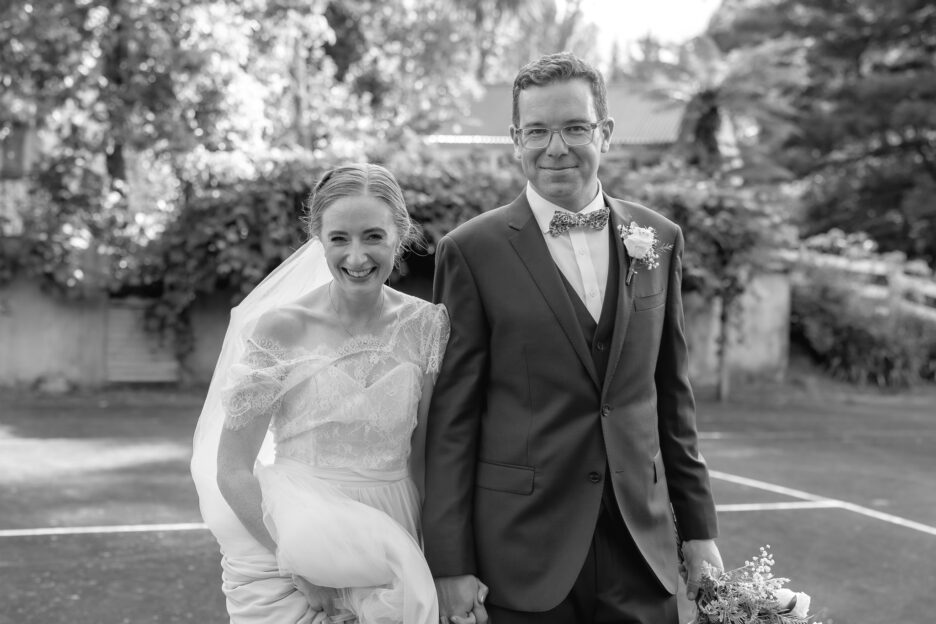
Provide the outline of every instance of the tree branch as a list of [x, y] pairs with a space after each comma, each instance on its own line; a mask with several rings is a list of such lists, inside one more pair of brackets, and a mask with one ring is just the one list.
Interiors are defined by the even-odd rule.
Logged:
[[929, 141], [922, 139], [916, 139], [899, 142], [898, 144], [885, 144], [873, 149], [867, 150], [853, 156], [841, 157], [831, 157], [818, 161], [816, 169], [822, 169], [851, 164], [869, 158], [891, 155], [911, 150], [918, 151], [929, 146]]
[[932, 146], [928, 141], [920, 141], [914, 146], [917, 152], [922, 158], [924, 169], [935, 182], [936, 180], [936, 158], [934, 158]]

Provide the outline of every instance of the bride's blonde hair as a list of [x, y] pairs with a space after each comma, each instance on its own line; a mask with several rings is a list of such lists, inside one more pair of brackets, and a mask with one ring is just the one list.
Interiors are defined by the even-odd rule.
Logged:
[[401, 188], [392, 173], [382, 166], [368, 163], [355, 163], [337, 167], [325, 173], [315, 186], [306, 203], [306, 215], [304, 219], [310, 238], [319, 238], [321, 234], [322, 216], [327, 208], [340, 199], [347, 197], [369, 196], [378, 199], [386, 205], [390, 211], [399, 236], [399, 246], [396, 256], [397, 261], [402, 254], [421, 241], [420, 231], [409, 215]]

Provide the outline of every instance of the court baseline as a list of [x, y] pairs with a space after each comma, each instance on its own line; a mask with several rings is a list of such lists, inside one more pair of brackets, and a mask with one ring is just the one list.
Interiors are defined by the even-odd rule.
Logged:
[[[742, 486], [750, 487], [797, 499], [799, 501], [790, 501], [763, 503], [726, 504], [717, 506], [718, 511], [724, 513], [739, 512], [819, 509], [843, 509], [881, 521], [931, 535], [936, 536], [936, 527], [910, 520], [845, 501], [820, 496], [800, 490], [719, 471], [709, 470], [712, 478]], [[84, 534], [106, 534], [206, 530], [205, 523], [166, 523], [154, 524], [72, 527], [55, 527], [24, 529], [0, 530], [0, 538], [77, 535]]]

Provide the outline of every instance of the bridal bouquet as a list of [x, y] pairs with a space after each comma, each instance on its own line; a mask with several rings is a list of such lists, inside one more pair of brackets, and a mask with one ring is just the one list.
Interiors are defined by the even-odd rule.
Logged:
[[790, 579], [774, 577], [771, 571], [774, 561], [768, 545], [760, 549], [760, 556], [751, 561], [746, 561], [744, 566], [718, 574], [711, 566], [704, 572], [696, 602], [697, 611], [695, 619], [689, 624], [821, 624], [808, 615], [810, 596], [805, 593], [792, 591], [784, 587]]

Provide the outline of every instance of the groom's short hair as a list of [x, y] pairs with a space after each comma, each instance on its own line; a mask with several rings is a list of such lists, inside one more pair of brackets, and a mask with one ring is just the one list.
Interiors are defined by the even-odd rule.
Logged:
[[512, 122], [515, 127], [519, 127], [519, 93], [530, 86], [544, 86], [559, 82], [564, 82], [575, 79], [584, 79], [590, 86], [595, 105], [598, 120], [605, 119], [608, 115], [606, 86], [602, 74], [596, 69], [570, 52], [562, 52], [543, 56], [521, 67], [513, 83], [513, 99]]

